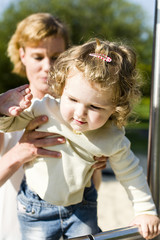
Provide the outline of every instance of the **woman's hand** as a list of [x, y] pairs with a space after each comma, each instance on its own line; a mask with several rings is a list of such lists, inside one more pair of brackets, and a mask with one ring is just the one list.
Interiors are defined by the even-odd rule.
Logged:
[[[48, 157], [59, 158], [61, 157], [61, 153], [59, 152], [49, 150], [42, 148], [44, 147], [53, 146], [65, 143], [65, 138], [61, 136], [57, 136], [57, 134], [45, 132], [35, 131], [36, 127], [37, 128], [48, 121], [48, 117], [46, 116], [39, 116], [30, 122], [27, 127], [26, 130], [23, 135], [19, 142], [19, 144], [26, 144], [27, 146], [27, 148], [30, 153], [30, 155], [31, 159], [28, 159], [28, 161], [32, 160], [38, 156], [43, 156]], [[49, 138], [45, 138], [49, 136], [51, 137]], [[27, 162], [26, 160], [24, 163]]]
[[[20, 168], [23, 164], [33, 160], [38, 156], [52, 157], [54, 158], [61, 157], [61, 153], [53, 151], [45, 149], [43, 149], [43, 147], [52, 146], [65, 143], [65, 138], [60, 136], [57, 137], [57, 133], [56, 136], [52, 133], [41, 132], [35, 131], [35, 129], [48, 121], [48, 117], [46, 116], [39, 116], [30, 122], [27, 127], [26, 130], [21, 138], [19, 142], [17, 142], [13, 148], [12, 148], [0, 158], [0, 186], [1, 186]], [[1, 139], [2, 144], [3, 146], [3, 135]], [[44, 138], [48, 136], [50, 136], [50, 138]]]

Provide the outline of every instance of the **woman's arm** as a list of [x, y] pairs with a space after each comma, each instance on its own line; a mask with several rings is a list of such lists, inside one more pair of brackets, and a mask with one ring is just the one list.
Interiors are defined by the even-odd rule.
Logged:
[[[48, 150], [43, 148], [44, 147], [51, 146], [64, 143], [65, 142], [65, 138], [60, 136], [59, 137], [55, 136], [54, 138], [54, 134], [50, 133], [42, 132], [35, 131], [36, 128], [45, 123], [49, 120], [47, 116], [39, 116], [30, 122], [27, 127], [26, 130], [23, 135], [19, 142], [15, 143], [15, 146], [2, 156], [0, 160], [0, 186], [2, 186], [20, 167], [25, 163], [33, 160], [38, 156], [52, 157], [54, 158], [61, 157], [61, 154], [58, 152]], [[1, 147], [3, 144], [3, 134], [1, 134], [0, 137], [1, 143]], [[53, 136], [53, 137], [48, 138], [44, 138], [48, 136]]]

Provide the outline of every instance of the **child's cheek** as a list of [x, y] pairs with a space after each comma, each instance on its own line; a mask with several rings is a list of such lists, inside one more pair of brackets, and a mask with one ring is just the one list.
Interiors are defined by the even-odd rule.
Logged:
[[61, 114], [64, 120], [67, 122], [72, 118], [72, 115], [70, 110], [68, 106], [66, 105], [64, 106], [62, 106], [60, 110], [61, 112]]
[[93, 117], [90, 118], [92, 122], [93, 127], [95, 128], [99, 128], [103, 126], [108, 120], [108, 117], [106, 116], [101, 115], [98, 113], [91, 116]]

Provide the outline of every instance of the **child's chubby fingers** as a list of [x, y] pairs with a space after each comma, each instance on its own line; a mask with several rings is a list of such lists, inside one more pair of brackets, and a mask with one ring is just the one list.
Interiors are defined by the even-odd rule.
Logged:
[[149, 230], [147, 225], [145, 224], [141, 224], [140, 228], [140, 232], [143, 237], [144, 238], [146, 239], [151, 239], [147, 237], [149, 237]]
[[23, 99], [25, 100], [21, 102], [20, 105], [21, 110], [19, 111], [21, 111], [27, 108], [28, 108], [31, 104], [32, 95], [31, 98], [29, 98]]
[[26, 97], [24, 97], [26, 101], [29, 100], [30, 101], [33, 97], [32, 93], [30, 91], [29, 93], [24, 96]]
[[9, 109], [9, 113], [11, 116], [15, 116], [19, 115], [20, 111], [21, 113], [21, 108], [19, 107], [14, 107], [16, 106], [12, 107]]
[[[27, 85], [26, 86], [27, 88], [23, 88], [21, 89], [20, 87], [19, 88], [20, 88], [19, 90], [19, 92], [25, 98], [26, 101], [28, 99], [31, 100], [33, 97], [32, 93], [31, 93], [31, 89], [29, 87], [27, 87]], [[22, 87], [23, 87], [23, 86]], [[21, 89], [21, 90], [20, 89]]]
[[143, 237], [146, 239], [152, 239], [159, 235], [160, 233], [160, 227], [159, 218], [155, 216], [154, 216], [152, 220], [149, 220], [147, 224], [143, 224], [141, 225], [142, 233]]
[[24, 91], [24, 95], [32, 90], [29, 89], [29, 85], [28, 84], [24, 84], [26, 85], [23, 85], [19, 87], [16, 88], [17, 91], [23, 93]]
[[31, 101], [33, 97], [32, 93], [27, 93], [29, 94], [25, 95], [24, 100], [23, 100], [21, 105], [22, 107], [23, 109], [23, 107], [26, 108], [30, 106], [31, 105]]
[[148, 228], [150, 227], [149, 226], [145, 224], [142, 224], [138, 226], [139, 228], [140, 234], [141, 234], [143, 238], [149, 240], [147, 239], [151, 239], [157, 236], [157, 233], [153, 233], [153, 228], [152, 230]]
[[136, 217], [135, 218], [132, 222], [131, 225], [135, 225], [139, 227], [140, 233], [143, 237], [143, 238], [148, 239], [152, 239], [156, 237], [156, 236], [160, 234], [160, 220], [157, 216], [153, 215], [145, 214], [141, 214], [143, 215], [140, 215]]
[[160, 223], [159, 222], [157, 223], [153, 224], [155, 225], [151, 225], [149, 224], [148, 228], [149, 226], [149, 237], [148, 235], [149, 238], [147, 239], [151, 239], [154, 238], [158, 235], [160, 234]]
[[33, 96], [30, 89], [28, 88], [24, 90], [20, 93], [24, 95], [22, 96], [24, 96], [22, 101], [20, 102], [20, 106], [22, 110], [27, 108], [31, 105], [31, 101], [33, 97]]
[[17, 88], [18, 92], [25, 98], [25, 100], [29, 99], [30, 101], [33, 97], [33, 96], [31, 92], [31, 89], [30, 89], [28, 84], [26, 84]]
[[19, 92], [24, 96], [26, 96], [31, 94], [31, 89], [29, 88], [25, 88], [27, 89], [23, 89], [22, 91]]
[[9, 109], [9, 112], [10, 116], [18, 116], [24, 109], [28, 108], [31, 104], [30, 100], [29, 102], [26, 102], [22, 104], [19, 105], [21, 106], [14, 106]]

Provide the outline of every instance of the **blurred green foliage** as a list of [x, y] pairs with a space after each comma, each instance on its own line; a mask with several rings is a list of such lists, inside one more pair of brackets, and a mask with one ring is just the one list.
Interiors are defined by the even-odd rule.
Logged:
[[136, 50], [138, 57], [138, 67], [140, 70], [145, 84], [143, 87], [143, 94], [148, 97], [150, 93], [151, 65], [152, 59], [152, 31], [144, 24], [145, 20], [145, 14], [139, 5], [135, 5], [130, 3], [125, 0], [84, 0], [47, 0], [43, 1], [39, 0], [34, 0], [30, 1], [26, 0], [19, 0], [9, 6], [0, 19], [0, 51], [1, 55], [0, 68], [0, 73], [1, 77], [0, 84], [0, 93], [8, 89], [24, 84], [27, 81], [11, 73], [12, 69], [12, 65], [7, 57], [6, 51], [8, 42], [15, 29], [18, 22], [28, 15], [37, 12], [48, 12], [58, 17], [67, 24], [70, 32], [71, 40], [71, 44], [80, 44], [92, 37], [99, 37], [102, 39], [107, 39], [111, 41], [123, 41], [131, 46]]
[[145, 129], [148, 129], [149, 125], [150, 106], [150, 98], [148, 97], [143, 97], [140, 103], [141, 104], [137, 104], [134, 109], [134, 113], [136, 120], [137, 121], [132, 121], [132, 118], [128, 125], [127, 128]]
[[136, 114], [137, 118], [136, 122], [131, 122], [126, 128], [126, 135], [131, 142], [131, 146], [133, 151], [137, 153], [142, 155], [147, 156], [148, 142], [148, 131], [149, 123], [150, 105], [150, 98], [148, 97], [143, 97], [141, 103], [136, 106], [134, 110], [135, 114]]

